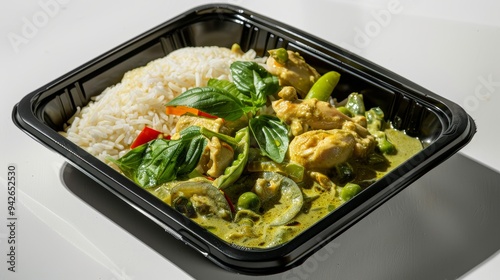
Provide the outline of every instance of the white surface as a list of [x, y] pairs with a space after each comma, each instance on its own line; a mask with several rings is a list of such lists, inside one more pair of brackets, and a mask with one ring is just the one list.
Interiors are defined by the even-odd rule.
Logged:
[[[72, 194], [61, 184], [60, 171], [64, 159], [43, 147], [28, 137], [13, 125], [11, 118], [12, 108], [23, 96], [121, 43], [193, 7], [211, 1], [168, 1], [150, 0], [138, 1], [26, 0], [5, 2], [0, 12], [0, 84], [2, 100], [0, 114], [0, 145], [2, 154], [0, 164], [0, 260], [7, 259], [6, 196], [6, 170], [8, 164], [15, 163], [18, 170], [18, 184], [17, 273], [8, 272], [6, 261], [0, 261], [0, 279], [190, 279], [191, 275], [177, 267], [172, 261], [163, 257]], [[342, 1], [326, 0], [308, 1], [287, 1], [286, 8], [278, 1], [235, 1], [227, 3], [235, 4], [286, 23], [351, 50], [461, 105], [477, 122], [478, 132], [470, 144], [460, 153], [500, 172], [500, 152], [496, 149], [498, 120], [496, 112], [500, 104], [500, 18], [498, 14], [500, 3], [496, 1], [420, 1], [402, 0]], [[500, 256], [492, 255], [477, 268], [465, 275], [463, 279], [495, 279], [491, 276], [499, 274]]]

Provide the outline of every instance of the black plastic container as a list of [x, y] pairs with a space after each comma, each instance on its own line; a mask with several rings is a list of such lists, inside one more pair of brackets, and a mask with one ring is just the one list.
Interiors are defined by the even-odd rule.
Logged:
[[[470, 141], [476, 130], [474, 122], [459, 106], [381, 67], [334, 45], [289, 26], [239, 7], [226, 4], [212, 4], [195, 8], [125, 43], [52, 82], [29, 94], [16, 105], [13, 111], [13, 120], [19, 128], [49, 148], [65, 156], [71, 164], [117, 196], [129, 203], [174, 236], [225, 269], [251, 274], [273, 273], [285, 270], [301, 263], [309, 256], [421, 176], [456, 152]], [[342, 80], [335, 90], [340, 99], [355, 91], [363, 93], [367, 107], [380, 106], [397, 128], [419, 138], [422, 142], [424, 149], [310, 228], [287, 243], [270, 249], [251, 249], [232, 246], [213, 235], [136, 185], [131, 181], [59, 134], [63, 125], [76, 111], [76, 107], [86, 105], [92, 96], [98, 95], [107, 87], [120, 81], [124, 73], [157, 58], [163, 57], [172, 51], [187, 46], [213, 46], [230, 47], [234, 43], [239, 43], [243, 50], [253, 48], [260, 57], [266, 55], [266, 50], [281, 47], [297, 51], [320, 72], [335, 70], [341, 73]]]

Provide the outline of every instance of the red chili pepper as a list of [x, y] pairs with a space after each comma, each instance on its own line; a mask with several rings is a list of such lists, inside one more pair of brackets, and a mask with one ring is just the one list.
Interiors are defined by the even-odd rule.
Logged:
[[221, 191], [224, 195], [225, 199], [226, 197], [226, 201], [227, 201], [232, 213], [235, 213], [236, 212], [234, 204], [232, 202], [228, 196], [225, 192], [221, 190]]
[[157, 138], [161, 134], [163, 134], [161, 132], [146, 126], [140, 133], [134, 141], [130, 147], [132, 149], [136, 147], [146, 143]]
[[172, 115], [176, 115], [180, 116], [184, 114], [189, 113], [194, 115], [203, 117], [208, 118], [217, 119], [218, 117], [199, 110], [197, 109], [185, 106], [167, 106], [166, 109], [166, 114]]
[[205, 178], [211, 181], [214, 181], [216, 179], [210, 176], [206, 175]]

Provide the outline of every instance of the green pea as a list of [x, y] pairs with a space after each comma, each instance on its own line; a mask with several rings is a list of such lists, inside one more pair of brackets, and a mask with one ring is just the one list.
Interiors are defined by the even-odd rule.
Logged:
[[384, 132], [380, 131], [377, 131], [373, 133], [377, 141], [377, 144], [378, 148], [382, 153], [387, 154], [396, 154], [397, 150], [394, 144], [390, 142], [387, 138], [387, 136]]
[[378, 147], [382, 153], [389, 154], [395, 154], [397, 151], [395, 146], [388, 140], [385, 137], [380, 139], [379, 138]]
[[340, 74], [335, 71], [331, 71], [322, 75], [313, 85], [304, 99], [308, 99], [315, 98], [321, 101], [328, 101], [330, 97], [332, 92], [338, 83], [340, 79]]
[[288, 54], [287, 50], [283, 48], [279, 48], [279, 49], [270, 50], [268, 51], [272, 58], [273, 57], [275, 60], [275, 61], [283, 65], [288, 61]]
[[348, 201], [349, 200], [360, 192], [361, 192], [362, 189], [361, 188], [358, 184], [351, 183], [347, 183], [341, 190], [340, 192], [340, 196], [344, 201]]
[[237, 205], [239, 209], [246, 209], [251, 210], [257, 213], [261, 205], [261, 202], [259, 198], [255, 193], [251, 192], [246, 192], [242, 194], [241, 194], [239, 198], [238, 197]]

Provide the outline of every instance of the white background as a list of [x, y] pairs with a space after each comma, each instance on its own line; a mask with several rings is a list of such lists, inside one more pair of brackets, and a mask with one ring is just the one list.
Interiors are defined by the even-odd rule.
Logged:
[[[15, 127], [11, 120], [12, 107], [25, 95], [129, 39], [191, 8], [211, 1], [171, 1], [145, 0], [141, 1], [26, 0], [5, 2], [0, 10], [0, 130], [0, 279], [190, 279], [212, 274], [234, 279], [240, 276], [227, 273], [192, 252], [163, 254], [101, 213], [63, 186], [61, 178], [64, 159], [36, 142]], [[459, 104], [476, 120], [478, 131], [471, 143], [458, 154], [456, 174], [450, 164], [445, 166], [446, 176], [451, 178], [462, 172], [459, 168], [462, 161], [472, 165], [477, 163], [492, 174], [500, 173], [500, 152], [498, 148], [498, 108], [500, 104], [500, 5], [498, 1], [436, 1], [388, 0], [344, 1], [340, 0], [294, 1], [235, 1], [220, 1], [234, 4], [286, 23], [359, 54]], [[7, 207], [6, 172], [8, 164], [15, 164], [18, 170], [17, 215], [17, 261], [15, 274], [7, 271]], [[497, 279], [500, 260], [496, 253], [498, 246], [466, 267], [458, 275], [452, 273], [450, 277], [469, 279]], [[268, 277], [275, 279], [321, 279], [330, 277], [329, 271], [339, 270], [338, 264], [327, 261], [318, 265]], [[415, 188], [411, 186], [389, 202], [403, 213], [407, 205], [425, 198], [419, 197]], [[417, 272], [424, 257], [407, 257], [408, 275], [419, 279]], [[390, 258], [384, 266], [371, 275], [391, 280]], [[440, 174], [433, 173], [422, 179], [421, 184], [438, 184]], [[191, 250], [185, 246], [167, 238], [174, 250]], [[472, 200], [475, 196], [464, 187], [459, 195]], [[377, 224], [376, 218], [387, 212], [381, 210], [366, 218]], [[405, 218], [397, 215], [401, 222], [395, 226], [405, 225]], [[431, 215], [418, 207], [423, 218]], [[360, 227], [351, 229], [350, 233], [357, 234]], [[343, 272], [342, 277], [350, 278], [348, 272]], [[365, 252], [361, 251], [358, 256], [361, 261]], [[497, 182], [489, 181], [492, 190]], [[398, 254], [405, 255], [404, 245]], [[487, 225], [477, 231], [489, 230]]]

